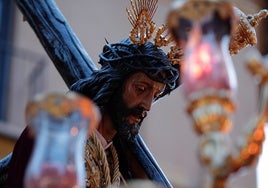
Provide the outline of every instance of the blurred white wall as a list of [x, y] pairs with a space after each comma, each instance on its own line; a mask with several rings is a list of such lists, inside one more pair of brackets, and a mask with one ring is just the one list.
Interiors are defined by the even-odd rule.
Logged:
[[[162, 168], [170, 180], [180, 186], [196, 187], [205, 187], [206, 172], [200, 165], [196, 155], [198, 142], [198, 138], [193, 129], [190, 121], [185, 111], [185, 101], [181, 93], [180, 87], [169, 96], [162, 99], [154, 105], [143, 125], [142, 130], [142, 135], [151, 151]], [[56, 0], [56, 2], [94, 62], [98, 62], [98, 55], [101, 51], [106, 39], [110, 42], [116, 42], [128, 36], [131, 26], [127, 18], [126, 7], [130, 7], [128, 0], [92, 0], [88, 1], [84, 0]], [[17, 10], [15, 29], [14, 45], [19, 48], [27, 49], [45, 58], [49, 66], [46, 69], [43, 78], [45, 81], [45, 91], [50, 92], [55, 91], [66, 92], [67, 88], [47, 56], [34, 33], [27, 22], [23, 22], [21, 13]], [[238, 137], [243, 135], [242, 132], [245, 127], [247, 122], [256, 109], [256, 86], [244, 69], [243, 63], [239, 62], [239, 58], [235, 57], [235, 65], [237, 69], [239, 85], [237, 111], [234, 118], [234, 129], [232, 134], [232, 138], [235, 144]], [[24, 121], [24, 106], [28, 100], [24, 96], [28, 92], [23, 90], [23, 85], [20, 83], [12, 88], [10, 94], [13, 101], [10, 101], [12, 105], [10, 112], [10, 123], [18, 125], [20, 130], [25, 126]], [[229, 184], [229, 188], [239, 187], [250, 188], [255, 187], [256, 181], [254, 167], [249, 170], [244, 170], [230, 178]], [[160, 0], [158, 9], [154, 18], [155, 23], [159, 26], [165, 21], [167, 10], [168, 12], [171, 0]], [[21, 66], [18, 71], [18, 67], [13, 67], [14, 74], [28, 68]]]

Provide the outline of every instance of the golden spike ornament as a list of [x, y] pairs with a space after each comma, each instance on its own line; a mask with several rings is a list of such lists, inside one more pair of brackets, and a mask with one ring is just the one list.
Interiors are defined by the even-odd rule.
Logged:
[[243, 48], [249, 45], [253, 46], [257, 44], [257, 38], [255, 28], [259, 25], [260, 21], [268, 16], [268, 10], [264, 9], [255, 14], [251, 14], [247, 15], [238, 8], [234, 6], [234, 11], [237, 16], [239, 20], [239, 22], [232, 35], [231, 36], [230, 44], [229, 48], [230, 54], [236, 54]]
[[153, 33], [155, 29], [155, 24], [152, 20], [153, 17], [157, 8], [157, 0], [147, 1], [149, 0], [130, 0], [132, 9], [127, 9], [128, 17], [129, 20], [133, 27], [133, 28], [130, 33], [130, 38], [133, 42], [135, 44], [143, 44], [147, 42], [147, 40], [151, 38]]
[[157, 32], [154, 40], [155, 44], [155, 45], [160, 47], [162, 46], [166, 46], [172, 42], [173, 41], [173, 37], [172, 39], [171, 35], [169, 35], [167, 27], [168, 26], [163, 24], [161, 27], [160, 26]]
[[178, 45], [174, 45], [170, 47], [170, 50], [167, 55], [169, 60], [171, 61], [173, 65], [181, 65], [183, 62], [183, 52], [182, 48]]
[[[175, 65], [180, 64], [182, 56], [182, 51], [179, 45], [175, 44], [174, 40], [166, 24], [164, 24], [156, 31], [156, 25], [152, 20], [155, 13], [157, 9], [158, 0], [130, 0], [131, 5], [131, 9], [126, 9], [128, 16], [129, 21], [133, 27], [130, 32], [130, 36], [131, 41], [135, 44], [141, 45], [145, 44], [148, 40], [152, 39], [157, 47], [161, 47], [170, 46], [170, 50], [167, 55], [172, 64]], [[156, 35], [153, 37], [154, 33]], [[170, 45], [172, 43], [175, 45]]]
[[158, 30], [154, 39], [155, 45], [159, 47], [171, 45], [169, 44], [173, 43], [173, 45], [170, 46], [170, 50], [167, 54], [168, 58], [174, 66], [175, 65], [181, 64], [182, 60], [183, 52], [180, 46], [174, 43], [174, 39], [168, 29], [167, 25], [165, 24], [162, 25], [162, 26], [158, 28]]

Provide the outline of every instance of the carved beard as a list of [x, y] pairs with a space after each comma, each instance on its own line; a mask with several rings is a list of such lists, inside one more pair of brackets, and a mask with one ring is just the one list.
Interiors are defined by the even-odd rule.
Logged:
[[139, 107], [136, 107], [131, 109], [127, 108], [123, 109], [123, 107], [121, 112], [118, 111], [117, 114], [118, 114], [118, 118], [115, 123], [116, 127], [116, 129], [120, 137], [127, 141], [132, 142], [134, 141], [136, 136], [139, 132], [141, 126], [142, 120], [143, 122], [144, 116], [139, 123], [129, 124], [125, 118], [129, 115], [133, 114], [133, 115], [137, 114], [141, 114], [143, 111], [144, 110]]
[[[128, 108], [122, 96], [122, 90], [118, 89], [113, 95], [107, 106], [108, 112], [114, 125], [118, 135], [121, 138], [125, 141], [129, 142], [133, 142], [134, 141], [136, 136], [139, 132], [143, 119], [145, 118], [147, 114], [143, 117], [142, 116], [143, 111], [144, 113], [144, 109], [138, 106], [137, 106], [133, 108]], [[133, 124], [129, 124], [126, 118], [130, 115], [136, 115], [140, 117], [141, 121], [138, 123]]]

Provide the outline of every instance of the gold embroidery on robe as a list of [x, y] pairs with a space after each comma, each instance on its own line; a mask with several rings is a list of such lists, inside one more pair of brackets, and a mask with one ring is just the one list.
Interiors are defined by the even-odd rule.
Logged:
[[87, 140], [86, 142], [85, 157], [86, 179], [86, 187], [89, 188], [103, 188], [107, 187], [111, 185], [118, 186], [120, 185], [120, 177], [118, 157], [114, 147], [112, 144], [109, 147], [105, 149], [102, 146], [99, 139], [96, 136], [94, 132]]

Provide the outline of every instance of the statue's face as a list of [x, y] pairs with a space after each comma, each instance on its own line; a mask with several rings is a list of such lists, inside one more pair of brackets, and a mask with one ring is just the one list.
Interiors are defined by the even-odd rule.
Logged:
[[136, 108], [140, 108], [141, 109], [139, 113], [135, 114], [130, 114], [123, 118], [129, 124], [139, 124], [146, 115], [146, 112], [150, 110], [152, 104], [157, 97], [164, 91], [165, 87], [166, 86], [162, 83], [157, 82], [152, 80], [145, 74], [141, 72], [139, 72], [130, 76], [125, 82], [123, 86], [123, 93], [122, 97], [125, 104], [128, 109]]
[[132, 75], [126, 79], [121, 90], [116, 91], [115, 95], [112, 98], [108, 106], [108, 110], [112, 120], [119, 135], [127, 140], [132, 140], [139, 131], [141, 123], [146, 116], [148, 111], [150, 110], [151, 106], [154, 101], [165, 89], [165, 85], [161, 83], [152, 80], [145, 74], [141, 72]]

